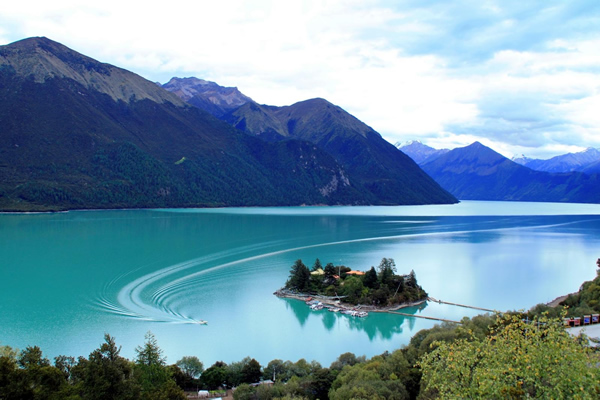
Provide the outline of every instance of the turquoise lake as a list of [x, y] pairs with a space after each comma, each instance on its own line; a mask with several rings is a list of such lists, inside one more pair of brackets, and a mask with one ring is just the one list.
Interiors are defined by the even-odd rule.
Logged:
[[[419, 330], [433, 326], [436, 322], [415, 318], [373, 313], [363, 320], [322, 310], [311, 312], [303, 302], [277, 298], [272, 293], [283, 285], [294, 261], [300, 258], [310, 267], [316, 259], [362, 270], [378, 265], [382, 257], [394, 257], [399, 274], [415, 270], [419, 283], [433, 298], [497, 310], [525, 309], [577, 290], [583, 281], [593, 279], [600, 254], [600, 205], [488, 202], [465, 201], [457, 205], [393, 207], [319, 207], [85, 211], [47, 214], [0, 214], [0, 344], [22, 349], [29, 345], [39, 345], [47, 358], [59, 355], [87, 356], [103, 342], [104, 332], [115, 337], [125, 357], [133, 358], [147, 331], [153, 331], [170, 364], [187, 355], [197, 355], [207, 367], [219, 359], [231, 363], [250, 355], [264, 365], [273, 359], [318, 361], [327, 366], [345, 351], [368, 357], [402, 347]], [[421, 315], [456, 320], [479, 313], [462, 307], [430, 304], [408, 311]], [[207, 326], [194, 323], [200, 320], [208, 321]]]

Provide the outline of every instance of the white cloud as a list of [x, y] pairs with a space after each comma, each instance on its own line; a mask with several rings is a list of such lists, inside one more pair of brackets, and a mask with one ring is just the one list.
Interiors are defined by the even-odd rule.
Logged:
[[580, 130], [579, 134], [585, 137], [585, 139], [596, 146], [600, 146], [600, 87], [598, 87], [597, 94], [580, 99], [572, 100], [566, 100], [557, 105], [551, 106], [555, 111], [564, 115], [569, 120], [578, 122], [577, 126]]
[[151, 80], [165, 82], [173, 76], [195, 76], [238, 88], [261, 104], [285, 105], [309, 98], [324, 97], [358, 117], [393, 142], [421, 137], [425, 142], [454, 147], [478, 140], [499, 150], [547, 153], [553, 150], [599, 146], [597, 109], [600, 90], [600, 27], [593, 23], [596, 9], [586, 12], [566, 3], [549, 1], [539, 4], [464, 1], [449, 3], [320, 0], [306, 1], [254, 1], [200, 2], [173, 0], [168, 3], [145, 3], [110, 0], [83, 4], [76, 0], [9, 2], [0, 9], [0, 43], [32, 36], [47, 36], [96, 59], [129, 69]]

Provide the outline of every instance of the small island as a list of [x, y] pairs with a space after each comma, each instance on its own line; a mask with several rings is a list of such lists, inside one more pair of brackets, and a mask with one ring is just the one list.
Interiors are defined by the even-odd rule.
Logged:
[[326, 306], [332, 311], [348, 311], [349, 315], [366, 316], [366, 311], [386, 311], [393, 310], [422, 303], [427, 299], [428, 295], [418, 283], [414, 269], [405, 275], [397, 275], [395, 261], [391, 258], [383, 258], [377, 268], [373, 266], [366, 272], [352, 270], [345, 266], [335, 266], [330, 262], [323, 267], [318, 257], [310, 270], [299, 258], [291, 267], [289, 278], [284, 287], [273, 294], [280, 297], [293, 298], [305, 301], [310, 304], [312, 309], [320, 309]]

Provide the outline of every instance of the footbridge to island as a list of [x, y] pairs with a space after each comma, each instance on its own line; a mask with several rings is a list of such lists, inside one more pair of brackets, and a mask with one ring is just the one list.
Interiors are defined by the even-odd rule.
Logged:
[[[432, 297], [428, 297], [427, 301], [436, 303], [450, 305], [455, 306], [477, 310], [494, 313], [498, 313], [498, 311], [486, 308], [467, 305], [439, 300]], [[412, 317], [437, 321], [453, 323], [457, 324], [461, 324], [461, 322], [437, 317], [432, 317], [420, 315], [404, 313], [393, 310], [386, 311], [391, 314], [395, 314], [407, 317]]]

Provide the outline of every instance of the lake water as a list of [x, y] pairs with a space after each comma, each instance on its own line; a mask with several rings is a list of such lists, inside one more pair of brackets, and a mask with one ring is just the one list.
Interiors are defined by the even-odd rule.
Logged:
[[[399, 274], [415, 270], [419, 282], [434, 298], [498, 310], [525, 309], [578, 289], [580, 284], [595, 277], [595, 261], [600, 255], [600, 205], [484, 202], [465, 201], [457, 205], [400, 207], [323, 207], [88, 211], [48, 214], [2, 214], [0, 223], [0, 344], [21, 348], [38, 344], [49, 358], [57, 355], [86, 356], [102, 343], [105, 331], [115, 337], [125, 356], [133, 359], [135, 346], [142, 345], [146, 331], [153, 331], [170, 364], [187, 355], [197, 355], [207, 367], [219, 359], [229, 363], [250, 355], [264, 365], [272, 359], [318, 361], [327, 366], [342, 353], [350, 351], [368, 357], [401, 347], [419, 330], [433, 326], [433, 321], [387, 314], [372, 314], [363, 320], [324, 311], [310, 311], [302, 302], [277, 298], [272, 293], [286, 282], [291, 264], [300, 257], [310, 267], [316, 258], [365, 271], [384, 257], [395, 258]], [[455, 320], [478, 313], [465, 308], [430, 304], [410, 312]], [[208, 320], [208, 325], [195, 324], [199, 320]]]

